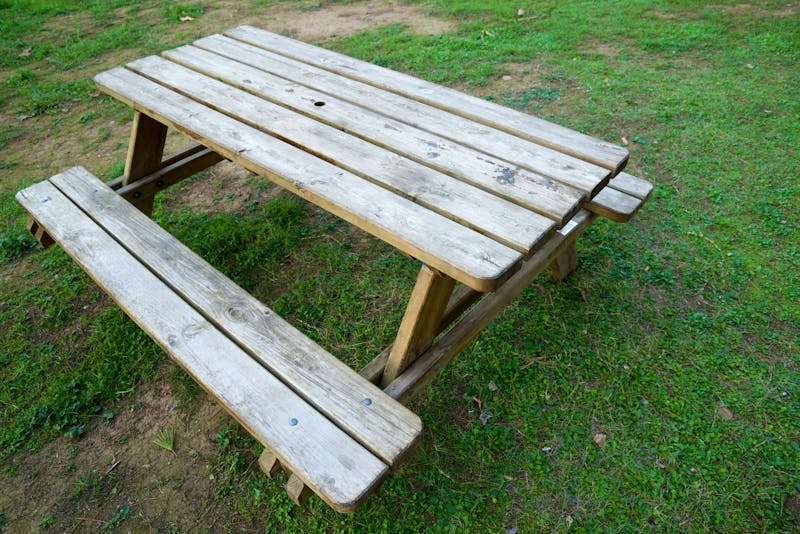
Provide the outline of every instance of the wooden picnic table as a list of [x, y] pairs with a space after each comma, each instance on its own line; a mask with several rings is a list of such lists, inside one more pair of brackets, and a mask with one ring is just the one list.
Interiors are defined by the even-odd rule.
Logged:
[[[83, 169], [74, 169], [20, 193], [18, 199], [32, 214], [31, 230], [44, 244], [52, 235], [130, 315], [266, 446], [260, 465], [271, 476], [281, 467], [290, 472], [289, 493], [299, 502], [311, 489], [339, 511], [354, 510], [414, 445], [422, 428], [418, 418], [401, 404], [420, 391], [496, 314], [548, 266], [559, 280], [576, 267], [574, 240], [598, 214], [624, 221], [649, 197], [651, 185], [622, 171], [629, 157], [626, 149], [485, 100], [247, 25], [97, 75], [97, 87], [136, 109], [124, 176], [104, 186]], [[395, 341], [357, 375], [147, 220], [155, 193], [225, 158], [263, 176], [423, 262]], [[163, 155], [167, 128], [178, 129], [197, 143], [171, 156]], [[290, 428], [313, 418], [315, 436], [299, 448], [297, 432], [277, 425], [276, 412]], [[195, 328], [207, 320], [220, 335], [192, 349]], [[171, 323], [156, 310], [162, 306], [179, 307], [185, 302], [187, 323]], [[64, 219], [75, 204], [74, 226], [97, 238], [89, 245], [66, 229]], [[240, 390], [261, 367], [269, 384], [252, 383], [259, 406]], [[99, 247], [120, 260], [110, 269], [87, 250]], [[176, 296], [168, 305], [149, 294], [163, 290]], [[62, 198], [64, 205], [49, 212], [40, 203]], [[155, 274], [147, 291], [130, 287]], [[349, 452], [335, 456], [328, 448]], [[219, 353], [230, 356], [220, 364]]]

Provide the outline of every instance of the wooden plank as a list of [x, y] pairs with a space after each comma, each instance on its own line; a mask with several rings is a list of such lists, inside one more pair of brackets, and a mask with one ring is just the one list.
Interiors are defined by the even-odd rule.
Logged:
[[382, 383], [384, 387], [390, 383], [422, 352], [428, 348], [439, 330], [442, 318], [456, 282], [451, 278], [434, 271], [424, 264], [419, 273], [417, 280], [386, 364], [383, 374]]
[[408, 452], [420, 435], [422, 426], [418, 417], [406, 408], [388, 398], [377, 388], [312, 341], [206, 262], [148, 218], [139, 216], [127, 203], [110, 189], [88, 178], [73, 174], [55, 177], [50, 180], [119, 241], [136, 257], [155, 272], [177, 293], [205, 315], [207, 319], [234, 338], [240, 346], [307, 401], [388, 464], [393, 466]]
[[597, 194], [586, 206], [588, 210], [608, 218], [616, 222], [627, 222], [636, 212], [640, 208], [644, 201], [640, 199], [622, 192], [611, 187], [606, 187]]
[[125, 69], [117, 68], [98, 75], [95, 79], [98, 87], [115, 97], [200, 141], [213, 150], [255, 172], [378, 237], [397, 248], [479, 291], [490, 291], [512, 274], [522, 258], [520, 253], [317, 158], [220, 113], [206, 107]]
[[154, 196], [158, 192], [217, 163], [223, 159], [220, 155], [209, 149], [205, 149], [190, 155], [183, 159], [162, 167], [151, 174], [117, 189], [117, 194], [130, 201], [135, 203], [140, 199]]
[[[440, 333], [472, 305], [484, 295], [464, 285], [459, 285], [453, 292], [437, 330], [436, 335]], [[371, 382], [377, 384], [381, 381], [385, 367], [392, 349], [393, 345], [389, 345], [359, 371], [359, 374]]]
[[[160, 168], [168, 128], [163, 124], [150, 117], [136, 111], [133, 121], [130, 140], [123, 177], [123, 185], [128, 185], [152, 173]], [[134, 205], [144, 213], [149, 215], [152, 211], [153, 203], [152, 196], [134, 200]]]
[[[162, 58], [151, 56], [128, 64], [127, 68], [180, 93], [322, 158], [375, 183], [526, 254], [545, 236], [556, 229], [552, 220], [418, 163], [398, 156], [394, 153], [332, 127], [209, 77]], [[231, 62], [213, 54], [197, 50], [212, 57], [205, 63], [208, 68], [231, 69], [237, 75], [256, 78], [257, 74], [250, 73], [244, 68], [231, 67]], [[578, 207], [578, 198], [563, 207], [569, 213]], [[497, 183], [488, 174], [485, 180]]]
[[[307, 94], [322, 93], [315, 101], [327, 101], [332, 98], [352, 102], [361, 113], [371, 110], [386, 118], [397, 119], [403, 126], [391, 125], [398, 128], [426, 131], [415, 136], [434, 145], [447, 147], [450, 142], [477, 150], [483, 157], [507, 167], [518, 166], [584, 191], [594, 192], [604, 184], [610, 174], [608, 170], [557, 151], [411, 99], [361, 83], [226, 37], [217, 35], [197, 40], [194, 45], [305, 86], [301, 92]], [[391, 136], [392, 132], [379, 131], [379, 137]], [[163, 54], [172, 58], [170, 51]], [[309, 107], [306, 100], [304, 108]]]
[[555, 149], [612, 170], [615, 174], [623, 168], [628, 158], [628, 151], [621, 147], [532, 116], [405, 74], [401, 73], [275, 34], [251, 26], [243, 25], [224, 33], [226, 35], [322, 68], [417, 100]]
[[[144, 330], [257, 439], [277, 451], [281, 463], [285, 464], [328, 503], [338, 511], [352, 511], [388, 473], [387, 466], [293, 392], [219, 331], [73, 204], [52, 183], [44, 181], [20, 192], [16, 198], [48, 231], [59, 244], [123, 309]], [[89, 175], [84, 169], [73, 169], [61, 176]]]
[[[323, 122], [333, 129], [345, 132], [371, 143], [392, 151], [384, 156], [391, 162], [383, 172], [412, 172], [412, 176], [424, 174], [424, 165], [557, 220], [561, 224], [575, 213], [585, 194], [577, 189], [521, 168], [513, 164], [415, 127], [331, 95], [327, 94], [234, 61], [220, 55], [190, 46], [163, 53], [171, 60], [223, 81], [229, 93], [229, 84], [314, 119], [311, 123]], [[159, 64], [168, 73], [157, 73], [154, 65], [147, 74], [163, 84], [171, 77], [189, 77], [184, 73], [177, 72], [167, 64]], [[406, 171], [394, 168], [404, 159], [397, 158], [394, 152], [419, 164]], [[182, 87], [184, 91], [197, 91], [194, 87], [176, 79], [170, 83], [171, 88]], [[153, 59], [147, 59], [126, 65], [130, 69], [143, 72], [142, 62], [153, 64]], [[321, 139], [316, 139], [312, 148], [317, 149]], [[208, 100], [216, 102], [218, 97], [208, 95]], [[597, 181], [593, 179], [586, 182], [592, 187]]]
[[[193, 143], [188, 146], [164, 157], [157, 173], [168, 167], [176, 168], [174, 167], [183, 160], [189, 161], [193, 160], [196, 155], [201, 152], [210, 153], [211, 151], [199, 143]], [[107, 182], [108, 186], [117, 191], [122, 187], [125, 176], [122, 175]], [[143, 182], [153, 175], [148, 175], [148, 177], [142, 178]]]
[[614, 177], [609, 183], [611, 187], [627, 194], [645, 201], [649, 198], [653, 190], [653, 185], [648, 181], [624, 172]]
[[401, 402], [406, 403], [417, 394], [462, 350], [492, 321], [503, 308], [515, 298], [550, 264], [553, 259], [563, 252], [594, 219], [595, 215], [583, 210], [563, 230], [556, 233], [547, 243], [525, 262], [520, 270], [500, 288], [482, 299], [445, 333], [403, 373], [383, 390]]
[[559, 255], [554, 258], [550, 265], [551, 275], [554, 280], [559, 282], [564, 280], [573, 272], [578, 268], [578, 258], [575, 243], [572, 243]]

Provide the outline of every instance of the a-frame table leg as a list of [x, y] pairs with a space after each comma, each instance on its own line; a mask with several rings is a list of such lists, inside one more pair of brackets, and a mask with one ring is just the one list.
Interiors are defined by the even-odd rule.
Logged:
[[[142, 113], [137, 111], [134, 118], [122, 185], [126, 186], [153, 173], [161, 167], [167, 132], [167, 126]], [[148, 196], [140, 199], [133, 199], [132, 203], [141, 211], [149, 216], [152, 212], [153, 196]]]
[[455, 284], [455, 280], [432, 269], [424, 264], [420, 271], [408, 305], [383, 373], [382, 383], [384, 387], [393, 381], [410, 364], [431, 345], [437, 333]]

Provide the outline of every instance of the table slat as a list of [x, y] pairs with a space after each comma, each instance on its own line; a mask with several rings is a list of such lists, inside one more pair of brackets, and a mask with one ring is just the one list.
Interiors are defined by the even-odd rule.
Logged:
[[[454, 114], [419, 102], [324, 70], [224, 36], [215, 35], [195, 41], [194, 45], [220, 54], [333, 96], [345, 98], [362, 109], [368, 109], [427, 132], [422, 138], [434, 136], [478, 151], [504, 161], [507, 166], [515, 165], [559, 181], [565, 184], [593, 194], [604, 185], [611, 173], [604, 168]], [[382, 138], [392, 139], [391, 132], [383, 132]]]
[[210, 52], [194, 47], [183, 47], [163, 53], [165, 57], [318, 120], [406, 157], [548, 216], [562, 223], [576, 213], [584, 196], [583, 192], [554, 180], [531, 172], [504, 161], [380, 114], [350, 103], [326, 93], [322, 93]]
[[244, 25], [224, 33], [230, 36], [323, 68], [332, 72], [401, 94], [555, 149], [612, 170], [615, 174], [625, 167], [629, 152], [624, 148], [512, 109], [507, 108], [409, 75], [391, 70], [250, 26]]
[[182, 94], [277, 137], [415, 201], [422, 205], [508, 245], [526, 254], [556, 227], [552, 220], [424, 166], [334, 128], [294, 112], [160, 57], [152, 56], [129, 63], [126, 67]]
[[137, 109], [186, 134], [252, 171], [266, 176], [278, 184], [382, 239], [397, 248], [479, 291], [490, 291], [507, 278], [519, 264], [522, 255], [512, 249], [348, 172], [159, 85], [126, 69], [117, 68], [98, 75], [95, 80], [101, 89]]

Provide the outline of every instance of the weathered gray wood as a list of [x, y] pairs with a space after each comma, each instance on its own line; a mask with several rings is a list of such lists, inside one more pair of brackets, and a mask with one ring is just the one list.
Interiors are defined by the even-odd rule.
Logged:
[[[64, 249], [123, 309], [142, 328], [257, 439], [277, 452], [280, 460], [336, 510], [351, 511], [373, 490], [389, 472], [386, 465], [296, 394], [224, 335], [78, 208], [50, 182], [41, 182], [18, 193], [16, 198]], [[60, 177], [89, 174], [83, 169], [75, 168]], [[95, 181], [97, 189], [105, 189], [99, 181]], [[126, 202], [107, 190], [122, 203]]]
[[644, 201], [611, 187], [607, 187], [602, 190], [586, 204], [586, 209], [610, 219], [616, 222], [628, 222], [642, 205]]
[[226, 35], [277, 53], [317, 66], [344, 76], [386, 89], [533, 141], [617, 172], [623, 168], [628, 158], [628, 151], [624, 148], [526, 114], [414, 77], [278, 35], [250, 26], [242, 26], [225, 32]]
[[[429, 133], [417, 137], [440, 146], [447, 146], [438, 137], [479, 150], [484, 158], [490, 159], [510, 168], [517, 166], [554, 179], [583, 191], [594, 193], [610, 174], [608, 170], [549, 148], [403, 96], [368, 85], [216, 34], [195, 42], [197, 46], [306, 86], [295, 97], [324, 94], [328, 100], [334, 94], [338, 102], [349, 101], [363, 112], [369, 109], [383, 117], [398, 118], [404, 124], [402, 128], [408, 131], [408, 125]], [[327, 112], [331, 120], [336, 120], [335, 114]], [[408, 135], [397, 131], [398, 136]]]
[[87, 177], [73, 173], [50, 179], [83, 210], [89, 214], [143, 263], [156, 272], [176, 293], [203, 313], [208, 320], [233, 336], [239, 345], [291, 388], [389, 465], [395, 464], [410, 450], [420, 434], [422, 426], [418, 417], [406, 408], [388, 398], [377, 388], [282, 319], [146, 217], [140, 217], [112, 190]]
[[[552, 179], [523, 169], [496, 156], [492, 156], [404, 123], [406, 116], [390, 117], [349, 102], [334, 96], [233, 61], [217, 54], [190, 45], [163, 53], [167, 58], [224, 81], [230, 94], [230, 84], [252, 93], [251, 100], [264, 99], [306, 116], [304, 123], [318, 124], [315, 130], [320, 131], [319, 121], [340, 132], [340, 136], [360, 145], [376, 145], [390, 151], [383, 156], [389, 159], [389, 165], [382, 165], [383, 174], [388, 172], [409, 173], [413, 176], [429, 176], [421, 167], [426, 166], [548, 216], [562, 223], [575, 213], [584, 196], [582, 191]], [[198, 89], [177, 79], [189, 77], [166, 64], [151, 65], [156, 61], [148, 59], [129, 64], [128, 68], [145, 71], [142, 62], [151, 64], [147, 76], [157, 78], [162, 83], [173, 78], [170, 87], [181, 87], [197, 95]], [[200, 99], [216, 103], [219, 94], [207, 93]], [[396, 169], [397, 165], [408, 160], [409, 170]], [[338, 163], [352, 161], [340, 156], [332, 158]], [[158, 76], [151, 74], [158, 67]], [[308, 142], [301, 142], [300, 146], [308, 146]], [[432, 183], [442, 182], [441, 177]], [[317, 149], [318, 140], [312, 145]], [[593, 186], [597, 180], [589, 180]], [[247, 116], [236, 112], [239, 117]]]
[[211, 149], [311, 201], [332, 213], [366, 230], [399, 249], [477, 290], [489, 291], [505, 280], [523, 258], [520, 253], [345, 171], [222, 114], [206, 107], [125, 69], [118, 68], [99, 74], [94, 80], [104, 91], [163, 122], [200, 140]]
[[[200, 152], [207, 151], [209, 149], [198, 143], [192, 143], [186, 147], [164, 157], [161, 162], [160, 169], [176, 164], [182, 160], [186, 160]], [[122, 187], [125, 176], [122, 175], [107, 182], [107, 185], [116, 191]]]
[[[162, 58], [151, 56], [128, 64], [127, 68], [254, 127], [288, 142], [443, 215], [527, 254], [544, 237], [556, 229], [553, 220], [411, 160], [315, 120]], [[258, 75], [219, 56], [195, 49], [202, 54], [212, 56], [203, 64], [216, 71], [231, 69], [231, 74], [256, 79]], [[569, 215], [578, 208], [581, 196], [576, 192], [575, 198], [561, 204], [563, 208], [559, 215]], [[483, 180], [496, 183], [495, 179], [487, 173]], [[556, 208], [561, 196], [551, 195]], [[304, 100], [303, 106], [319, 109]]]
[[312, 491], [304, 482], [301, 477], [297, 476], [294, 473], [290, 475], [286, 485], [286, 490], [291, 499], [299, 506], [304, 506], [308, 499], [311, 495]]
[[649, 181], [639, 178], [628, 173], [623, 172], [614, 177], [609, 183], [609, 186], [622, 192], [645, 201], [649, 198], [653, 190], [653, 186]]
[[[123, 185], [129, 185], [158, 170], [161, 166], [162, 157], [167, 133], [167, 127], [149, 116], [136, 112], [134, 118], [123, 177]], [[134, 200], [134, 205], [144, 213], [149, 215], [152, 211], [153, 203], [152, 195], [144, 198]]]
[[439, 333], [441, 321], [456, 282], [451, 278], [434, 271], [424, 264], [420, 270], [416, 283], [383, 372], [382, 384], [384, 387], [393, 381], [418, 355], [429, 347], [435, 336]]
[[420, 392], [453, 358], [471, 342], [474, 337], [494, 319], [498, 313], [531, 283], [535, 277], [545, 269], [553, 259], [563, 252], [593, 220], [594, 215], [582, 209], [571, 222], [557, 233], [525, 263], [515, 275], [493, 293], [487, 295], [436, 341], [430, 349], [421, 355], [398, 377], [384, 389], [386, 393], [404, 403]]

